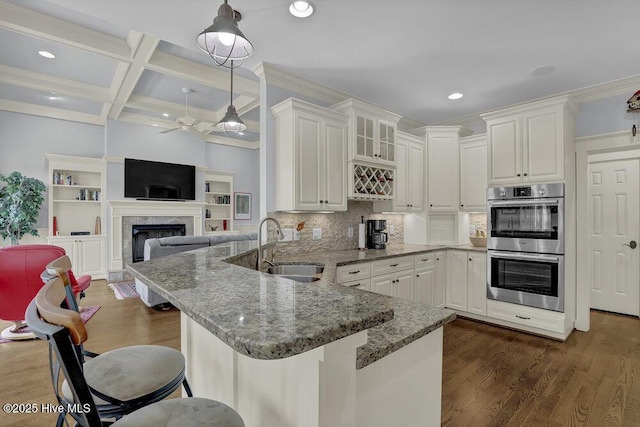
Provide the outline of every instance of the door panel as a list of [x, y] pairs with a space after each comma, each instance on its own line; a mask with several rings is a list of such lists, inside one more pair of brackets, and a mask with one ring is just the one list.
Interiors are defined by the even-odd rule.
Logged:
[[319, 161], [321, 145], [321, 125], [320, 120], [315, 117], [298, 113], [297, 128], [299, 145], [297, 162], [299, 166], [298, 175], [298, 180], [299, 186], [296, 190], [298, 193], [298, 204], [297, 209], [319, 209], [321, 196], [320, 191], [320, 171], [321, 165]]
[[589, 186], [590, 193], [589, 202], [590, 222], [589, 253], [591, 301], [592, 308], [633, 315], [640, 315], [640, 248], [630, 248], [630, 242], [639, 240], [640, 227], [639, 208], [639, 159], [590, 163]]
[[325, 128], [326, 135], [325, 156], [325, 187], [324, 192], [327, 203], [323, 206], [328, 209], [339, 210], [347, 210], [347, 198], [346, 193], [347, 183], [347, 160], [346, 129], [345, 125], [328, 121]]

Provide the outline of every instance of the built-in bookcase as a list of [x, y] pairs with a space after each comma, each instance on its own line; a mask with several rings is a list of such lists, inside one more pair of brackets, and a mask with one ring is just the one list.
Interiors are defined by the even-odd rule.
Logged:
[[216, 234], [234, 232], [233, 223], [233, 181], [234, 177], [233, 173], [216, 171], [205, 171], [205, 189], [204, 226], [205, 234]]

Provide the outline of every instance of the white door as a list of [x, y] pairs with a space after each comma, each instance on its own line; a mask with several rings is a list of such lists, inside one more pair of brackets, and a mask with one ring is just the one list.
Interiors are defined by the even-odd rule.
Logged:
[[412, 269], [396, 273], [394, 278], [395, 282], [393, 284], [394, 288], [392, 296], [399, 298], [412, 301], [413, 297], [412, 293], [414, 270]]
[[617, 160], [591, 163], [589, 167], [589, 215], [590, 219], [589, 254], [591, 300], [592, 308], [638, 316], [640, 312], [640, 274], [640, 249], [632, 246], [636, 246], [640, 236], [639, 197], [639, 158], [627, 160]]
[[446, 307], [467, 312], [467, 256], [466, 252], [460, 251], [448, 251], [446, 254], [446, 272], [445, 276], [446, 290]]
[[468, 290], [468, 312], [486, 316], [487, 286], [486, 267], [487, 261], [486, 253], [474, 253], [470, 252], [468, 255], [467, 282]]
[[347, 205], [347, 129], [346, 124], [327, 120], [326, 122], [324, 136], [324, 158], [325, 162], [321, 173], [324, 173], [324, 181], [325, 185], [324, 192], [325, 198], [323, 208], [338, 211], [347, 211]]
[[433, 305], [433, 296], [434, 274], [435, 267], [433, 266], [415, 270], [416, 275], [414, 283], [414, 301], [426, 305]]
[[424, 175], [424, 146], [421, 144], [415, 144], [413, 143], [409, 145], [408, 157], [407, 162], [409, 166], [409, 172], [408, 176], [409, 182], [408, 201], [412, 212], [423, 212], [424, 188], [424, 184], [425, 180]]

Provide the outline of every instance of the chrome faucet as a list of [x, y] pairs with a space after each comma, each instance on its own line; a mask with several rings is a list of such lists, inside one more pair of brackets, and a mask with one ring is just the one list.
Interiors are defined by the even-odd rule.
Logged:
[[272, 253], [272, 257], [271, 262], [263, 258], [262, 235], [262, 227], [265, 222], [269, 220], [273, 221], [277, 227], [278, 235], [278, 241], [282, 238], [283, 234], [279, 223], [277, 219], [270, 216], [266, 216], [260, 221], [258, 229], [258, 255], [256, 265], [256, 269], [259, 270], [261, 269], [263, 263], [267, 263], [273, 266], [275, 265], [273, 262], [273, 256], [275, 249], [273, 249]]

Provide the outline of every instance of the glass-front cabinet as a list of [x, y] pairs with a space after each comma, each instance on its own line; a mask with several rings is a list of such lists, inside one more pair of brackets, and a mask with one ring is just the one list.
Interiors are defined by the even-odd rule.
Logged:
[[396, 166], [396, 129], [400, 116], [377, 107], [354, 99], [349, 99], [331, 107], [331, 109], [350, 115], [349, 157], [350, 161], [374, 163], [387, 166]]

